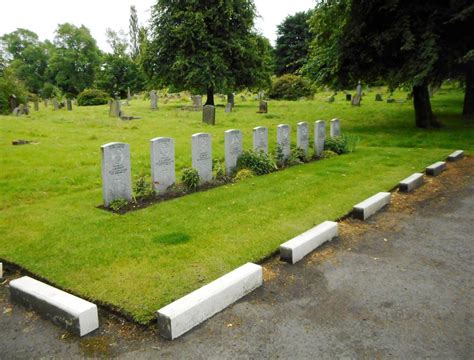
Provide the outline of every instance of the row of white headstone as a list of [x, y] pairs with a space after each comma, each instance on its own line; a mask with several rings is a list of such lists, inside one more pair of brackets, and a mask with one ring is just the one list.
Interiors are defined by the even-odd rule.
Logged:
[[[113, 201], [119, 199], [132, 200], [131, 162], [130, 157], [130, 144], [115, 142], [106, 144], [101, 147], [102, 153], [102, 177], [104, 206], [108, 207]], [[154, 190], [158, 192], [164, 192], [176, 182], [175, 165], [175, 152], [174, 139], [166, 137], [158, 137], [151, 140], [151, 173]], [[211, 135], [207, 133], [192, 134], [192, 167], [196, 169], [202, 183], [212, 180], [212, 146]], [[237, 165], [237, 161], [243, 150], [243, 136], [241, 130], [226, 130], [225, 135], [225, 166], [227, 174], [232, 174]], [[277, 143], [281, 147], [284, 158], [289, 157], [291, 150], [291, 127], [285, 123], [277, 126]], [[268, 153], [268, 128], [260, 126], [253, 129], [253, 150]], [[314, 126], [314, 149], [316, 156], [320, 156], [324, 149], [326, 133], [324, 120], [317, 120]], [[297, 146], [308, 153], [309, 149], [309, 123], [300, 121], [297, 125]], [[332, 119], [330, 125], [330, 137], [340, 136], [340, 119]]]

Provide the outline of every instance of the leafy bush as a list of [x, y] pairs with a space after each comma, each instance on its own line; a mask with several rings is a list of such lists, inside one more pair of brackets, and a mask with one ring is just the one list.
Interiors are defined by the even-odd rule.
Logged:
[[128, 205], [128, 201], [124, 199], [117, 199], [113, 201], [112, 201], [109, 206], [110, 209], [115, 212], [119, 212], [123, 209]]
[[244, 179], [251, 178], [255, 176], [255, 174], [252, 170], [248, 169], [242, 169], [238, 171], [234, 178], [237, 181], [243, 180]]
[[327, 159], [331, 158], [336, 157], [339, 155], [333, 151], [329, 150], [324, 150], [322, 154], [321, 155], [321, 159]]
[[14, 94], [16, 97], [18, 105], [22, 103], [25, 104], [26, 100], [27, 93], [22, 83], [12, 74], [6, 70], [2, 73], [0, 73], [0, 114], [9, 114], [11, 109], [10, 110], [9, 99], [10, 95]]
[[60, 89], [52, 84], [50, 83], [45, 83], [43, 87], [40, 91], [40, 94], [43, 99], [50, 99], [55, 97], [59, 99], [62, 98], [62, 94]]
[[109, 97], [106, 93], [100, 90], [96, 89], [84, 89], [78, 96], [77, 100], [77, 104], [80, 106], [88, 106], [103, 105], [108, 103]]
[[296, 100], [302, 97], [313, 96], [313, 91], [309, 83], [306, 79], [300, 76], [292, 74], [287, 74], [275, 79], [270, 92], [269, 97], [273, 99]]
[[252, 171], [257, 175], [266, 175], [278, 169], [272, 157], [267, 154], [263, 151], [244, 151], [239, 157], [237, 163], [237, 170], [248, 169]]
[[153, 195], [154, 195], [154, 191], [150, 182], [148, 182], [145, 176], [140, 176], [135, 183], [134, 186], [133, 191], [134, 189], [134, 195], [137, 199], [149, 197]]
[[225, 176], [225, 171], [220, 160], [218, 159], [214, 159], [213, 162], [213, 170], [214, 170], [216, 175], [215, 176], [217, 180], [225, 179], [226, 175]]
[[338, 154], [344, 154], [354, 152], [358, 144], [360, 139], [357, 137], [345, 134], [341, 134], [343, 135], [337, 137], [331, 138], [327, 138], [325, 142], [325, 147], [324, 145], [325, 150], [330, 150]]
[[199, 175], [197, 170], [193, 168], [185, 168], [184, 170], [183, 168], [182, 180], [187, 189], [188, 190], [192, 190], [196, 189], [199, 185], [200, 180]]

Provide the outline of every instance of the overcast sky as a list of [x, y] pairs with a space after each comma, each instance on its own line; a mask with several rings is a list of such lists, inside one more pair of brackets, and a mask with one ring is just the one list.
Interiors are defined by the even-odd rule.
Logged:
[[[58, 24], [68, 22], [79, 26], [83, 24], [91, 31], [92, 35], [97, 41], [100, 48], [104, 50], [109, 50], [106, 40], [105, 33], [106, 27], [117, 31], [121, 29], [127, 32], [131, 5], [136, 5], [140, 24], [147, 24], [150, 16], [150, 7], [154, 4], [154, 0], [33, 0], [0, 0], [0, 35], [11, 32], [19, 28], [25, 28], [33, 31], [38, 34], [40, 40], [53, 39], [55, 30]], [[307, 10], [314, 6], [316, 0], [255, 0], [259, 17], [256, 22], [257, 28], [274, 44], [276, 37], [276, 26], [288, 15]]]

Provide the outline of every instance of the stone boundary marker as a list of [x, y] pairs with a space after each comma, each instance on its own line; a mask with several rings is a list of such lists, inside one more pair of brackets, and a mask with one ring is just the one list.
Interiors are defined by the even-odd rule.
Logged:
[[442, 161], [440, 161], [431, 165], [426, 168], [426, 174], [432, 176], [436, 176], [446, 169], [446, 162]]
[[462, 159], [464, 156], [464, 151], [462, 150], [457, 150], [448, 156], [447, 160], [451, 162], [453, 162]]
[[324, 243], [331, 240], [338, 235], [338, 223], [330, 221], [325, 221], [317, 226], [280, 245], [280, 259], [293, 264], [297, 262]]
[[406, 178], [399, 183], [399, 190], [403, 192], [409, 192], [415, 189], [423, 184], [423, 174], [421, 173], [415, 173], [410, 176]]
[[25, 276], [9, 282], [11, 300], [33, 309], [51, 319], [54, 322], [62, 325], [77, 334], [83, 336], [93, 331], [99, 327], [98, 312], [96, 305], [58, 289], [29, 277]]
[[0, 262], [0, 280], [3, 279], [3, 263]]
[[263, 270], [261, 266], [252, 263], [248, 263], [227, 274], [191, 293], [158, 310], [157, 315], [158, 328], [160, 335], [171, 340], [175, 339], [222, 310], [244, 296], [263, 284]]
[[365, 220], [390, 203], [391, 193], [387, 192], [380, 192], [373, 196], [354, 206], [353, 211], [354, 217], [361, 220]]

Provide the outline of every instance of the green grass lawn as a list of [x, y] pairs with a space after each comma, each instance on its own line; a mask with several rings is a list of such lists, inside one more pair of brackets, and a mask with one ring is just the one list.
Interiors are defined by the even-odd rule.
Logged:
[[[341, 93], [332, 104], [323, 101], [328, 94], [320, 94], [314, 101], [269, 102], [269, 115], [257, 114], [257, 101], [238, 102], [233, 114], [225, 114], [223, 106], [217, 108], [217, 126], [202, 125], [200, 112], [180, 111], [185, 102], [160, 103], [160, 111], [151, 112], [148, 102], [135, 100], [125, 110], [127, 114], [141, 116], [142, 120], [127, 122], [109, 118], [106, 106], [54, 111], [50, 107], [33, 113], [28, 117], [0, 117], [0, 258], [16, 263], [59, 286], [91, 300], [111, 305], [142, 323], [152, 321], [156, 309], [249, 261], [258, 261], [276, 250], [279, 244], [325, 220], [333, 220], [349, 212], [354, 204], [377, 192], [390, 189], [403, 178], [446, 156], [458, 148], [474, 152], [474, 129], [459, 117], [463, 97], [459, 90], [441, 89], [432, 100], [434, 109], [445, 128], [427, 131], [415, 129], [411, 102], [391, 104], [374, 102], [375, 92], [366, 94], [361, 108], [352, 108]], [[191, 164], [191, 134], [202, 131], [213, 133], [213, 158], [224, 158], [224, 131], [235, 127], [244, 132], [244, 148], [251, 148], [253, 126], [269, 126], [270, 149], [275, 147], [276, 125], [286, 122], [292, 126], [292, 141], [296, 142], [296, 124], [300, 121], [330, 120], [336, 116], [342, 120], [342, 131], [361, 137], [356, 153], [294, 167], [279, 172], [175, 199], [124, 215], [117, 215], [95, 208], [102, 203], [100, 172], [100, 145], [114, 141], [131, 143], [132, 171], [134, 178], [149, 173], [149, 139], [160, 136], [175, 137], [177, 172]], [[35, 140], [36, 144], [12, 147], [11, 141], [17, 139]], [[402, 99], [406, 94], [398, 93], [395, 97]]]

